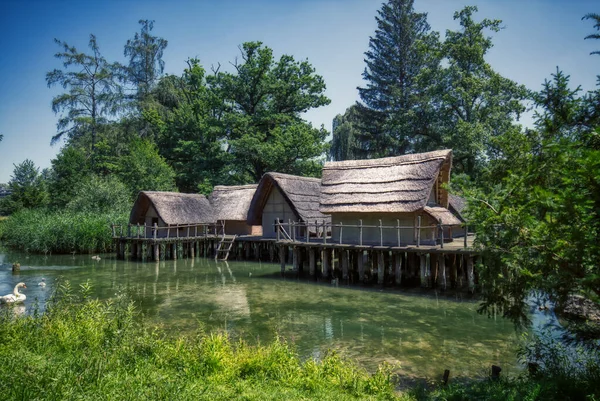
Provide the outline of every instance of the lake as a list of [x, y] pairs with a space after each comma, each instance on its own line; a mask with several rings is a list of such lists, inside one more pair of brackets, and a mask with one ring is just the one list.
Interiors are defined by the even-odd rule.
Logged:
[[[47, 256], [27, 255], [0, 249], [0, 295], [10, 294], [17, 282], [24, 281], [28, 288], [21, 291], [28, 296], [24, 307], [31, 307], [37, 300], [42, 307], [51, 293], [58, 277], [68, 279], [74, 287], [89, 280], [95, 296], [101, 299], [109, 299], [119, 292], [127, 292], [151, 323], [162, 326], [172, 333], [187, 333], [200, 328], [206, 331], [225, 330], [234, 338], [241, 337], [250, 342], [268, 342], [278, 335], [294, 343], [301, 357], [318, 357], [329, 349], [334, 349], [372, 371], [383, 361], [398, 365], [397, 370], [405, 376], [439, 378], [445, 369], [450, 369], [452, 376], [479, 376], [488, 372], [492, 363], [501, 366], [504, 374], [519, 370], [515, 355], [519, 336], [510, 322], [500, 317], [490, 318], [477, 314], [477, 302], [457, 295], [442, 295], [433, 291], [422, 292], [414, 289], [386, 289], [338, 286], [327, 283], [316, 283], [306, 278], [280, 278], [277, 264], [253, 262], [218, 262], [201, 258], [146, 263], [116, 260], [115, 255], [101, 255], [101, 261], [92, 260], [90, 255]], [[21, 272], [13, 275], [11, 267], [16, 260], [21, 263]], [[43, 277], [48, 284], [45, 289], [36, 285]]]

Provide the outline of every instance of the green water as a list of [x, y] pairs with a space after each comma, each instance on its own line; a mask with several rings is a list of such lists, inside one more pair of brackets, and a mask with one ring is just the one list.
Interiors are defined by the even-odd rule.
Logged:
[[[438, 378], [445, 369], [450, 369], [453, 376], [463, 375], [476, 376], [483, 374], [494, 363], [508, 373], [518, 370], [514, 352], [518, 337], [509, 321], [499, 318], [495, 319], [477, 314], [477, 303], [469, 300], [445, 297], [431, 292], [424, 295], [397, 289], [388, 290], [368, 289], [314, 283], [306, 279], [280, 279], [278, 265], [253, 262], [217, 262], [200, 258], [156, 263], [141, 263], [116, 260], [113, 255], [101, 255], [101, 261], [94, 261], [88, 256], [29, 256], [0, 250], [0, 295], [9, 294], [17, 282], [27, 283], [25, 308], [38, 300], [42, 306], [52, 290], [55, 279], [62, 276], [77, 285], [89, 279], [98, 298], [107, 299], [122, 291], [128, 292], [151, 323], [161, 325], [173, 333], [188, 332], [200, 327], [207, 331], [225, 330], [235, 337], [241, 337], [252, 342], [266, 342], [279, 335], [294, 343], [302, 357], [318, 357], [331, 348], [356, 360], [370, 371], [383, 361], [398, 365], [398, 372], [411, 376]], [[11, 273], [11, 264], [18, 260], [22, 266], [20, 274]], [[48, 284], [45, 290], [37, 285], [43, 276]]]

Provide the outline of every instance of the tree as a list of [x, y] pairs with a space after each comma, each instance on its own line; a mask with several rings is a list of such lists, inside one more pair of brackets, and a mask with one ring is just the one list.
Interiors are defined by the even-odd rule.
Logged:
[[324, 95], [325, 83], [308, 61], [296, 62], [292, 56], [284, 55], [275, 61], [272, 50], [258, 42], [246, 42], [240, 48], [242, 61], [233, 63], [235, 73], [218, 72], [208, 79], [208, 83], [216, 97], [222, 99], [218, 113], [222, 116], [218, 121], [222, 134], [226, 139], [226, 148], [233, 158], [232, 171], [239, 181], [248, 182], [257, 182], [267, 171], [277, 171], [295, 174], [318, 174], [319, 159], [327, 149], [325, 142], [327, 131], [323, 128], [315, 128], [301, 118], [301, 114], [313, 108], [329, 104], [330, 100]]
[[50, 176], [48, 180], [48, 190], [50, 197], [50, 204], [53, 208], [58, 209], [65, 207], [74, 196], [75, 190], [79, 183], [85, 180], [91, 173], [87, 155], [84, 149], [74, 146], [66, 145], [59, 153], [56, 158], [51, 161], [51, 166]]
[[3, 210], [9, 213], [13, 213], [25, 208], [35, 208], [47, 205], [48, 195], [46, 191], [44, 180], [32, 160], [27, 159], [19, 164], [14, 166], [14, 170], [8, 185], [11, 194], [3, 200]]
[[440, 59], [438, 34], [430, 32], [426, 13], [415, 13], [412, 0], [390, 0], [383, 4], [376, 18], [378, 27], [374, 36], [370, 38], [369, 49], [365, 54], [366, 67], [362, 76], [367, 82], [366, 87], [358, 88], [361, 101], [359, 108], [362, 114], [362, 135], [358, 138], [368, 157], [379, 157], [403, 154], [419, 150], [418, 142], [434, 136], [431, 126], [433, 111], [428, 96], [429, 88], [434, 81], [434, 73], [439, 67]]
[[349, 160], [360, 158], [364, 153], [359, 150], [360, 145], [359, 138], [361, 137], [360, 124], [360, 113], [357, 105], [352, 105], [347, 109], [343, 115], [339, 114], [334, 118], [332, 126], [332, 137], [329, 155], [329, 158], [334, 161]]
[[90, 35], [89, 46], [91, 54], [80, 53], [76, 48], [55, 38], [55, 42], [62, 48], [61, 52], [56, 53], [55, 57], [62, 61], [64, 70], [56, 69], [46, 74], [46, 81], [49, 88], [57, 84], [68, 91], [53, 98], [52, 109], [56, 114], [62, 113], [57, 125], [58, 133], [52, 137], [52, 145], [66, 136], [70, 141], [77, 142], [89, 135], [90, 139], [91, 165], [94, 166], [95, 147], [98, 133], [102, 125], [106, 123], [108, 117], [116, 114], [120, 107], [122, 98], [121, 89], [116, 82], [117, 74], [116, 65], [108, 63], [101, 54], [95, 35]]
[[[594, 21], [595, 22], [594, 27], [596, 30], [600, 31], [600, 14], [590, 13], [586, 15], [581, 19], [590, 19]], [[600, 33], [595, 33], [593, 34], [588, 35], [583, 39], [600, 39]], [[600, 55], [600, 50], [596, 50], [598, 51], [593, 51], [589, 54], [596, 54]]]
[[182, 77], [166, 76], [160, 81], [155, 91], [155, 96], [164, 108], [162, 112], [156, 108], [144, 111], [145, 120], [159, 133], [158, 142], [161, 154], [173, 168], [176, 174], [177, 187], [184, 192], [197, 192], [210, 193], [214, 185], [236, 183], [230, 175], [231, 159], [226, 151], [224, 140], [226, 135], [220, 123], [222, 103], [225, 101], [207, 86], [205, 71], [198, 59], [189, 59]]
[[485, 36], [485, 31], [499, 32], [501, 21], [485, 19], [477, 23], [473, 18], [473, 14], [477, 11], [477, 7], [469, 6], [454, 14], [454, 19], [459, 21], [461, 29], [457, 31], [447, 31], [442, 51], [448, 66], [441, 71], [435, 92], [436, 102], [440, 106], [436, 116], [440, 121], [439, 125], [441, 142], [441, 146], [454, 148], [454, 171], [465, 173], [472, 177], [476, 176], [490, 159], [500, 157], [494, 143], [494, 138], [513, 129], [514, 123], [525, 109], [522, 102], [528, 95], [526, 88], [496, 73], [485, 60], [485, 56], [493, 46], [492, 38]]
[[68, 203], [66, 207], [69, 211], [76, 212], [87, 212], [101, 214], [112, 212], [123, 213], [130, 211], [131, 205], [130, 191], [119, 179], [113, 176], [101, 177], [94, 175], [90, 175], [78, 183], [74, 190], [73, 198]]
[[125, 69], [125, 79], [134, 85], [136, 90], [136, 106], [139, 110], [143, 109], [164, 70], [165, 64], [163, 58], [163, 53], [168, 44], [167, 40], [150, 34], [154, 27], [154, 21], [146, 20], [139, 20], [141, 27], [140, 32], [136, 32], [133, 38], [128, 40], [125, 46], [124, 54], [129, 60], [128, 65]]
[[570, 89], [568, 77], [558, 70], [551, 80], [544, 83], [542, 90], [533, 96], [538, 109], [535, 128], [517, 135], [511, 131], [510, 139], [502, 142], [503, 146], [512, 148], [502, 152], [505, 156], [506, 174], [490, 178], [490, 182], [482, 189], [471, 189], [467, 191], [470, 202], [470, 220], [477, 223], [476, 242], [482, 253], [483, 263], [478, 267], [484, 300], [481, 310], [488, 311], [499, 310], [519, 323], [527, 319], [527, 300], [533, 290], [555, 301], [559, 309], [570, 295], [582, 293], [596, 302], [600, 302], [600, 175], [600, 119], [589, 125], [587, 98], [579, 96], [580, 88]]
[[166, 191], [172, 191], [176, 190], [174, 178], [175, 174], [173, 170], [159, 154], [156, 145], [146, 140], [136, 139], [129, 144], [128, 153], [120, 158], [119, 172], [118, 175], [129, 190], [132, 197], [135, 197], [141, 190]]

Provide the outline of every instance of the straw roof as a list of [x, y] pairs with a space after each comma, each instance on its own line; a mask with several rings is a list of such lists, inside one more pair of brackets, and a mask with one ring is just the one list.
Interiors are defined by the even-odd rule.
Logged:
[[262, 224], [262, 213], [272, 188], [278, 188], [298, 218], [302, 221], [312, 223], [324, 220], [330, 222], [331, 217], [323, 214], [319, 211], [319, 195], [321, 184], [321, 179], [315, 178], [303, 177], [271, 172], [264, 174], [259, 183], [251, 203], [248, 215], [248, 223], [252, 225], [258, 225]]
[[467, 203], [466, 199], [456, 195], [449, 194], [449, 210], [462, 221], [466, 221], [463, 215], [463, 211], [466, 209]]
[[217, 220], [225, 220], [246, 221], [249, 208], [257, 187], [256, 183], [251, 185], [233, 186], [216, 186], [209, 198], [209, 200], [212, 206]]
[[144, 222], [144, 218], [150, 206], [154, 207], [158, 215], [167, 225], [184, 224], [191, 224], [214, 223], [216, 222], [212, 206], [204, 195], [198, 194], [190, 194], [170, 192], [146, 191], [141, 191], [135, 202], [130, 215], [130, 223], [135, 224]]
[[440, 177], [440, 184], [448, 182], [452, 156], [452, 150], [442, 150], [430, 152], [378, 159], [341, 161], [324, 163], [320, 202], [320, 211], [324, 213], [357, 212], [363, 213], [384, 212], [411, 212], [423, 209], [426, 205], [433, 186], [437, 178]]
[[441, 223], [444, 225], [460, 225], [462, 224], [461, 220], [457, 218], [454, 214], [447, 209], [442, 207], [437, 206], [433, 207], [427, 206], [423, 210], [432, 217], [439, 223]]

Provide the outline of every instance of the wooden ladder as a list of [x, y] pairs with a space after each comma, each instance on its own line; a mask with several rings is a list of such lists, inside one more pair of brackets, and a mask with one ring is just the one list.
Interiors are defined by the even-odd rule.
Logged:
[[237, 235], [223, 235], [220, 240], [217, 247], [215, 254], [215, 260], [221, 260], [226, 261], [228, 258], [230, 251], [231, 251]]

